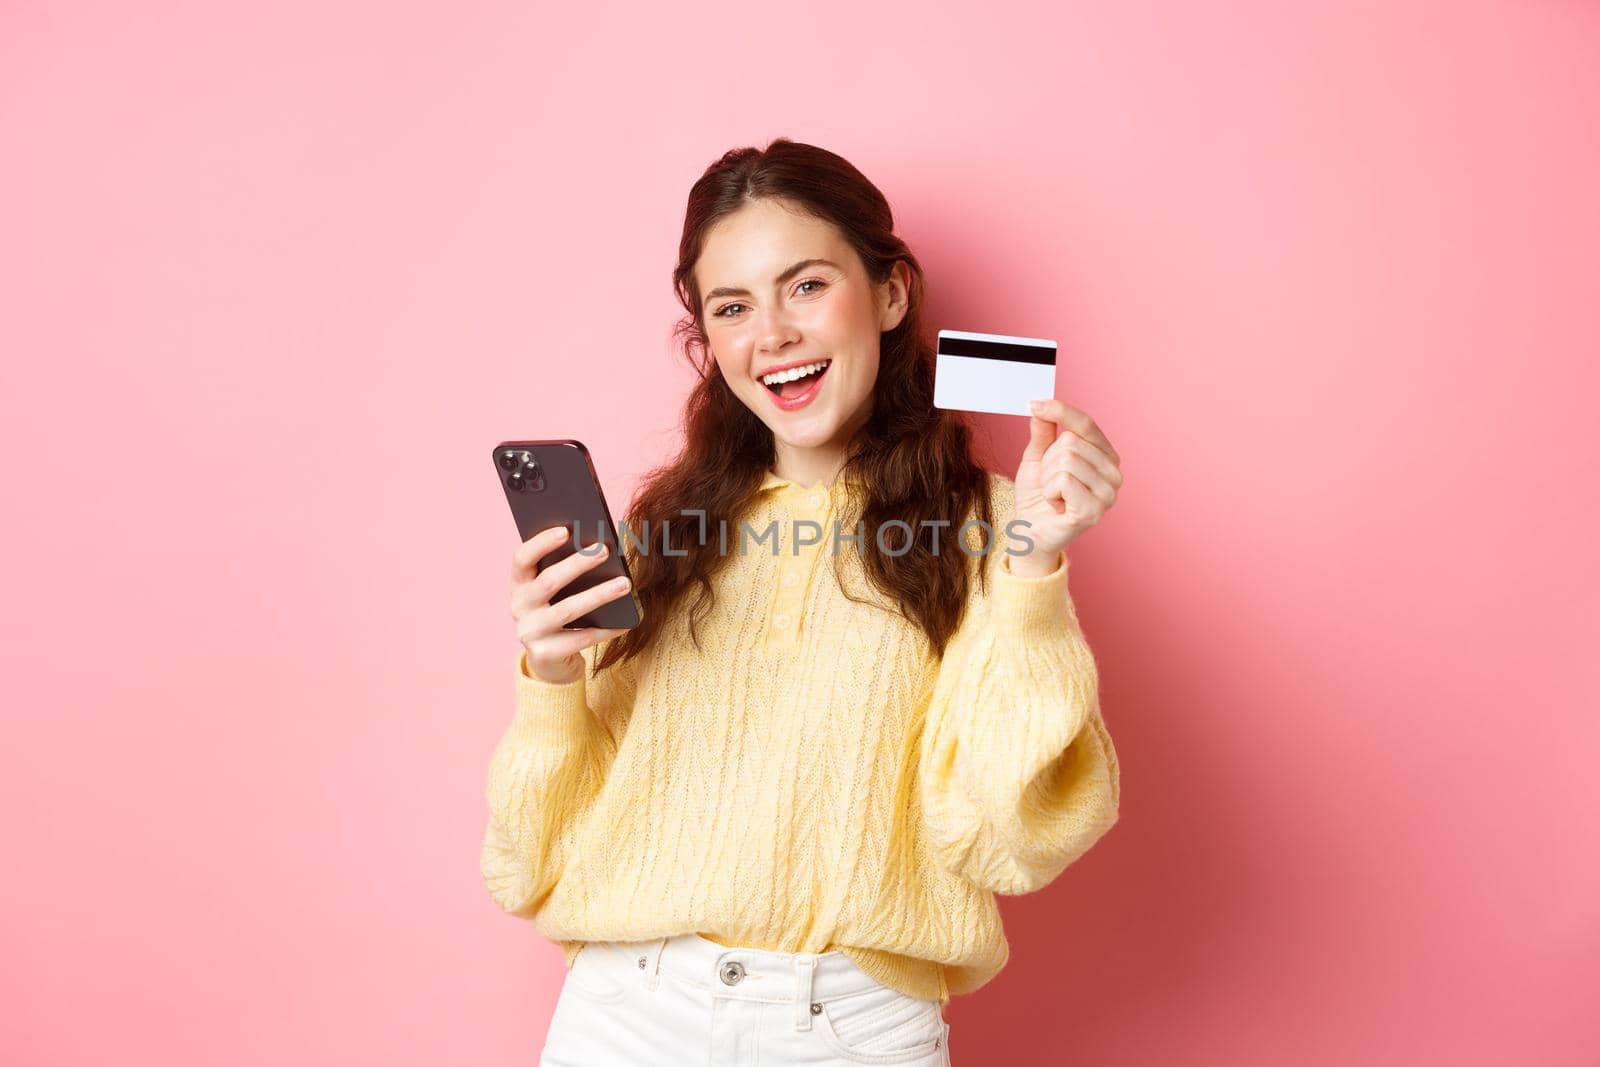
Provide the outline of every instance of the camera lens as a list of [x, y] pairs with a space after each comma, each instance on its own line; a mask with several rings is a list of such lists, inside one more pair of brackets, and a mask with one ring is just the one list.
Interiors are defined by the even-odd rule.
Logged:
[[510, 471], [516, 468], [518, 464], [518, 457], [513, 453], [508, 451], [501, 454], [499, 458], [499, 465], [503, 470]]
[[525, 480], [521, 473], [514, 473], [508, 480], [508, 484], [514, 489], [520, 491], [525, 487]]

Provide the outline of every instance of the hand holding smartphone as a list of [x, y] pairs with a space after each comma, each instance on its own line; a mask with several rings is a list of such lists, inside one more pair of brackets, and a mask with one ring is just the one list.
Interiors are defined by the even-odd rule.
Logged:
[[503, 442], [494, 447], [494, 465], [523, 542], [514, 553], [512, 576], [512, 613], [530, 672], [546, 681], [558, 684], [582, 678], [581, 649], [622, 633], [642, 622], [629, 571], [587, 449], [575, 440]]

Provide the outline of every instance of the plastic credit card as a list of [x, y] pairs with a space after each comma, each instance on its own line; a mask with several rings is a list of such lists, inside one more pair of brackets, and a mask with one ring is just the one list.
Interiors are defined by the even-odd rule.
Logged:
[[1029, 400], [1054, 397], [1057, 345], [1053, 340], [941, 329], [938, 334], [934, 404], [937, 408], [1029, 416]]

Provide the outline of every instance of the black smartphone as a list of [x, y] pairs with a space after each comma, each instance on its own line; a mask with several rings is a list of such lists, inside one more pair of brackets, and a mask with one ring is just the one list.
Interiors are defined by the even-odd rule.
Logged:
[[[582, 548], [592, 555], [595, 546], [604, 542], [610, 554], [599, 564], [583, 572], [550, 599], [555, 602], [618, 577], [632, 578], [587, 448], [577, 440], [548, 440], [540, 441], [502, 441], [494, 447], [494, 465], [523, 541], [548, 528], [565, 526], [569, 536], [538, 562], [539, 573]], [[632, 587], [626, 593], [569, 622], [565, 628], [633, 628], [641, 624], [640, 604]]]

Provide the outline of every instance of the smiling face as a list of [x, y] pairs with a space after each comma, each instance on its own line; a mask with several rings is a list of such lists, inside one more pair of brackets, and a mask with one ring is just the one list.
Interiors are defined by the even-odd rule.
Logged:
[[[906, 311], [907, 267], [897, 262], [888, 281], [874, 286], [855, 252], [835, 226], [768, 198], [752, 201], [718, 221], [708, 233], [693, 273], [702, 296], [701, 314], [711, 351], [729, 387], [773, 432], [779, 474], [805, 484], [830, 478], [840, 465], [851, 437], [869, 415], [878, 371], [881, 334], [899, 324]], [[793, 380], [769, 387], [763, 379], [785, 370]]]

